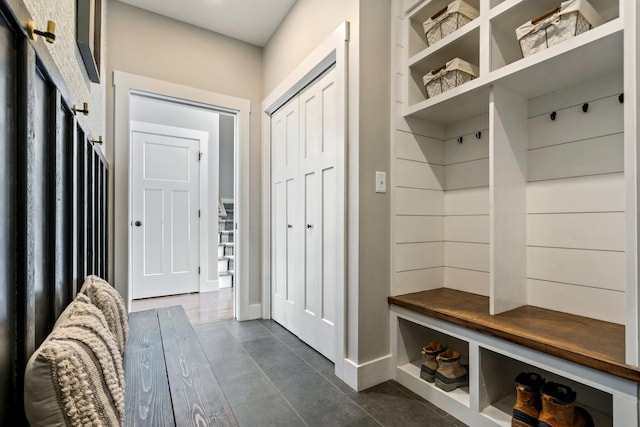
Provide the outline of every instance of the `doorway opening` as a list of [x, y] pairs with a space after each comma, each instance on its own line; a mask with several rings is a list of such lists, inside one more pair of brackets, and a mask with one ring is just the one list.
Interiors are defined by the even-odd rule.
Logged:
[[[132, 105], [134, 95], [191, 107], [206, 111], [215, 111], [220, 116], [231, 116], [234, 123], [233, 173], [234, 215], [234, 244], [233, 289], [233, 317], [240, 321], [252, 318], [252, 307], [249, 302], [249, 266], [255, 262], [249, 249], [249, 198], [250, 116], [251, 104], [249, 100], [115, 70], [113, 74], [114, 98], [114, 111], [113, 162], [119, 166], [113, 173], [113, 198], [110, 228], [114, 232], [110, 248], [115, 286], [126, 301], [128, 311], [132, 310], [133, 292], [133, 240], [135, 231], [131, 185], [133, 179], [132, 156]], [[218, 225], [216, 220], [215, 228], [209, 227], [209, 221], [201, 221], [199, 235], [206, 236], [200, 242], [208, 242], [209, 252], [214, 255], [206, 258], [207, 264], [200, 264], [202, 274], [204, 265], [217, 270], [218, 237], [216, 232]], [[219, 198], [208, 197], [206, 209], [210, 217], [217, 218]], [[201, 227], [208, 227], [209, 231], [203, 232]], [[201, 292], [195, 295], [203, 295], [207, 292]], [[166, 121], [161, 124], [169, 127]]]
[[[193, 294], [216, 292], [217, 307], [232, 305], [235, 261], [235, 230], [234, 161], [236, 125], [235, 114], [184, 100], [171, 99], [151, 93], [131, 92], [130, 97], [130, 171], [131, 240], [132, 260], [130, 275], [132, 307], [134, 311], [139, 307], [163, 306], [169, 303], [184, 304], [189, 314], [188, 307], [207, 297]], [[189, 315], [199, 318], [209, 318], [209, 314], [199, 309]]]

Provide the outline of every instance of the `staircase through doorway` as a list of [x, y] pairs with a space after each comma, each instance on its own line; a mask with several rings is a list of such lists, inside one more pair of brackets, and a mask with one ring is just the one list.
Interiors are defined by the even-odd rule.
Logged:
[[219, 288], [232, 288], [234, 285], [234, 227], [234, 201], [223, 201], [220, 206], [219, 213], [218, 240], [218, 266]]

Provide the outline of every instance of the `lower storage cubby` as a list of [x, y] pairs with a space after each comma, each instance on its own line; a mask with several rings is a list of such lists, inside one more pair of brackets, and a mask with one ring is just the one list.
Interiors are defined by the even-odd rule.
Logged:
[[[469, 309], [469, 303], [457, 297], [454, 309], [448, 310], [438, 304], [438, 293], [431, 292], [429, 299], [407, 298], [406, 307], [400, 297], [396, 298], [399, 304], [391, 304], [391, 333], [392, 375], [395, 380], [415, 393], [471, 427], [510, 427], [516, 399], [516, 376], [523, 372], [537, 373], [548, 382], [554, 382], [572, 389], [576, 394], [576, 406], [584, 408], [592, 417], [596, 427], [639, 427], [639, 381], [634, 380], [635, 367], [602, 361], [598, 365], [588, 360], [583, 364], [562, 357], [562, 351], [544, 352], [545, 347], [537, 344], [536, 338], [543, 342], [550, 333], [541, 334], [539, 338], [529, 335], [530, 345], [523, 345], [501, 336], [510, 328], [497, 322], [498, 316], [493, 317], [489, 326], [484, 326], [482, 316]], [[461, 354], [461, 363], [468, 366], [469, 386], [447, 392], [421, 378], [422, 347], [436, 340], [448, 348], [457, 349]], [[420, 303], [434, 315], [422, 314]]]
[[613, 426], [613, 396], [608, 393], [598, 390], [567, 378], [514, 359], [484, 348], [479, 348], [479, 355], [480, 368], [479, 373], [480, 407], [481, 414], [498, 424], [506, 427], [511, 426], [512, 409], [516, 401], [516, 388], [515, 377], [522, 372], [535, 372], [544, 378], [546, 382], [554, 382], [571, 388], [577, 395], [576, 405], [587, 410], [594, 420], [594, 425], [600, 427], [608, 427]]
[[397, 368], [399, 375], [403, 376], [404, 380], [412, 383], [412, 390], [428, 400], [444, 396], [466, 407], [470, 406], [469, 387], [462, 387], [448, 392], [439, 388], [433, 383], [428, 382], [420, 377], [422, 358], [421, 349], [433, 341], [440, 342], [445, 348], [457, 350], [460, 354], [460, 363], [469, 369], [469, 343], [458, 338], [404, 319], [398, 319], [398, 340], [402, 343], [399, 347], [405, 350], [397, 360]]

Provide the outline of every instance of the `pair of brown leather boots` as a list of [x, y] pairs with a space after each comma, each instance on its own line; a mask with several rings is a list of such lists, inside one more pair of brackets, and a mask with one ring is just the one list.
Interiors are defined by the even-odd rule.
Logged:
[[590, 414], [583, 408], [575, 406], [576, 394], [570, 387], [554, 382], [546, 382], [539, 374], [530, 372], [523, 372], [515, 377], [517, 400], [513, 408], [512, 427], [594, 427], [594, 423]]
[[439, 388], [445, 391], [449, 392], [459, 387], [467, 387], [469, 384], [468, 367], [460, 363], [460, 352], [453, 349], [447, 349], [440, 342], [433, 341], [428, 345], [423, 347], [421, 352], [422, 358], [420, 377], [428, 382], [433, 383]]

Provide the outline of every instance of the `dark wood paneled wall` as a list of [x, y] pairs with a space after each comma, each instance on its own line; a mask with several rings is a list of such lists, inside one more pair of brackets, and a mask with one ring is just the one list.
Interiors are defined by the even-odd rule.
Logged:
[[15, 355], [16, 330], [14, 326], [16, 301], [15, 297], [17, 220], [16, 201], [17, 152], [15, 124], [16, 120], [17, 52], [16, 41], [13, 33], [0, 14], [0, 158], [2, 162], [0, 169], [0, 235], [0, 413], [5, 425], [7, 414], [11, 411], [15, 383], [13, 366]]
[[0, 0], [0, 158], [2, 162], [0, 169], [0, 425], [26, 425], [22, 402], [24, 369], [30, 356], [46, 337], [58, 317], [75, 296], [87, 275], [96, 274], [108, 280], [106, 250], [108, 246], [107, 213], [108, 165], [100, 149], [91, 142], [84, 121], [73, 113], [71, 106], [84, 100], [70, 100], [70, 94], [42, 41], [35, 43], [27, 38], [21, 24], [29, 14], [21, 0]]

